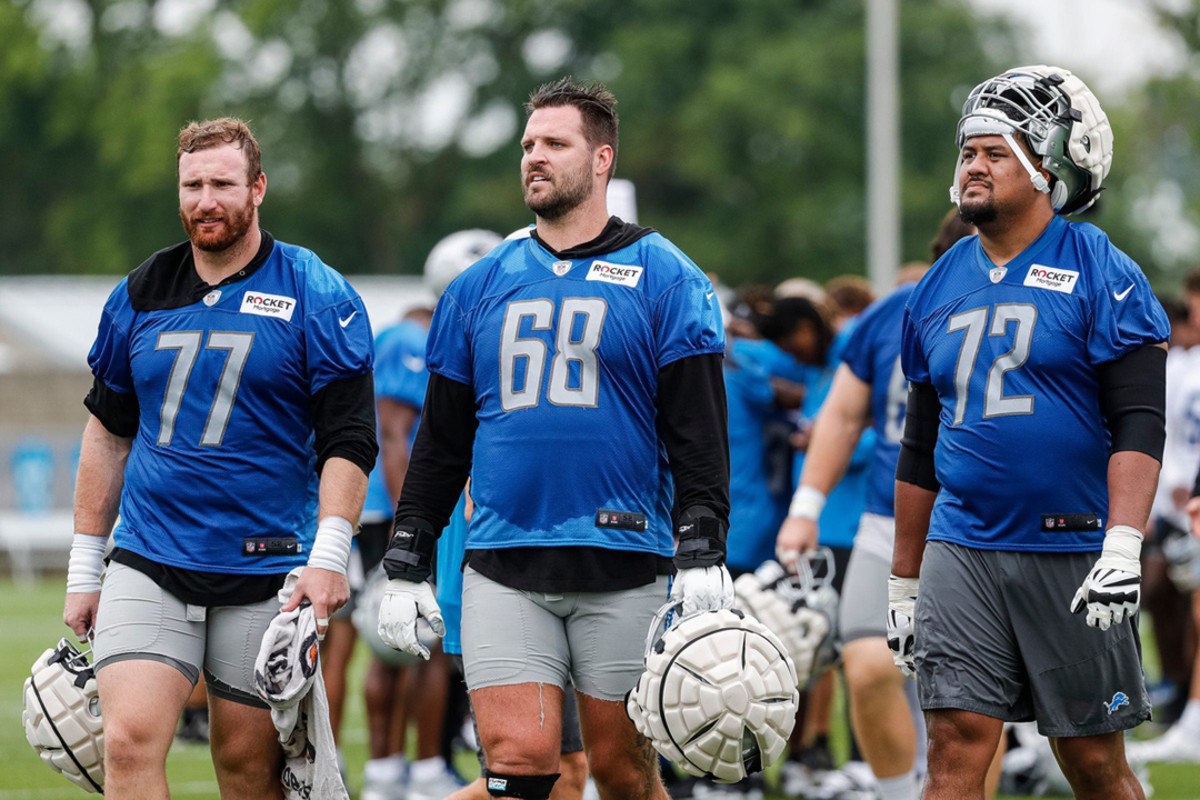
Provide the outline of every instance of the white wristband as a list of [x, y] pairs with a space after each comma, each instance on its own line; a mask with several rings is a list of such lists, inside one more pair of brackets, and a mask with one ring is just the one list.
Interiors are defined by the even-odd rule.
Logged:
[[811, 486], [801, 485], [796, 491], [789, 507], [788, 516], [816, 521], [820, 516], [826, 501], [826, 494]]
[[336, 516], [328, 516], [320, 519], [307, 565], [346, 575], [354, 528], [349, 520]]
[[101, 588], [100, 578], [103, 566], [103, 561], [108, 538], [84, 533], [75, 533], [73, 539], [69, 557], [66, 587], [67, 593], [90, 593], [99, 592]]
[[1133, 527], [1125, 525], [1115, 525], [1106, 532], [1103, 542], [1101, 556], [1096, 566], [1112, 567], [1141, 576], [1140, 555], [1143, 538], [1142, 533]]

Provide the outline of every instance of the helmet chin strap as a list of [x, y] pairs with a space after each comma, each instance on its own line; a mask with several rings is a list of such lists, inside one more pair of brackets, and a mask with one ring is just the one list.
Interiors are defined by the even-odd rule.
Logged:
[[1043, 174], [1034, 167], [1026, 155], [1023, 149], [1016, 142], [1010, 133], [1003, 133], [1002, 136], [1027, 172], [1036, 190], [1047, 195], [1050, 191], [1049, 183]]
[[[1049, 182], [1043, 174], [1035, 168], [1023, 150], [1015, 140], [1010, 132], [999, 132], [1026, 171], [1035, 189], [1041, 193], [1050, 194], [1050, 187]], [[957, 184], [959, 171], [962, 164], [961, 150], [956, 162], [952, 184], [949, 191], [951, 200], [955, 206], [959, 206], [961, 202], [961, 194]], [[982, 133], [978, 135], [986, 135]]]

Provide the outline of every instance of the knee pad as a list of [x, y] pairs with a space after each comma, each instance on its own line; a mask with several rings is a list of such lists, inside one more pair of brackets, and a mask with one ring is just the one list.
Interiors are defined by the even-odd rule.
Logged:
[[541, 775], [514, 775], [498, 773], [485, 768], [486, 787], [490, 796], [516, 798], [523, 800], [548, 800], [553, 786], [561, 773]]

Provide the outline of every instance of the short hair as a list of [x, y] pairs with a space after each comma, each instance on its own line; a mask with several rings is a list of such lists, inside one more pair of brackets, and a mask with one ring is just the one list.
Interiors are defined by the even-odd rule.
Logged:
[[754, 320], [755, 324], [763, 338], [773, 342], [778, 342], [791, 334], [802, 324], [806, 322], [812, 326], [822, 355], [827, 352], [833, 336], [832, 324], [827, 315], [827, 309], [806, 297], [792, 296], [794, 297], [777, 297], [773, 300], [767, 313], [760, 315]]
[[1189, 318], [1189, 310], [1187, 304], [1179, 298], [1172, 296], [1158, 296], [1158, 300], [1163, 308], [1168, 320], [1173, 326], [1177, 323], [1186, 323]]
[[902, 264], [896, 276], [896, 284], [897, 286], [912, 282], [913, 283], [918, 282], [930, 268], [931, 265], [927, 262], [919, 261], [911, 261]]
[[859, 275], [848, 274], [835, 277], [826, 282], [825, 287], [828, 301], [833, 304], [838, 312], [849, 315], [857, 315], [867, 308], [875, 299], [875, 295], [870, 283], [867, 279]]
[[246, 122], [240, 119], [231, 117], [224, 117], [200, 122], [193, 121], [180, 130], [178, 140], [177, 163], [184, 153], [191, 153], [230, 144], [235, 145], [245, 153], [248, 164], [248, 182], [252, 183], [257, 180], [262, 171], [261, 166], [261, 152], [258, 143]]
[[611, 146], [613, 157], [607, 176], [610, 180], [615, 174], [617, 157], [619, 120], [615, 107], [617, 99], [601, 82], [578, 83], [569, 75], [556, 81], [543, 84], [534, 91], [525, 105], [527, 116], [540, 108], [570, 106], [578, 109], [582, 117], [584, 135], [590, 146], [594, 148], [604, 145]]
[[959, 240], [976, 233], [975, 227], [961, 219], [956, 207], [947, 212], [940, 224], [938, 232], [930, 244], [932, 260], [934, 263]]
[[804, 297], [816, 303], [827, 303], [827, 294], [825, 289], [815, 281], [805, 277], [793, 277], [781, 281], [775, 288], [774, 293], [775, 297]]
[[1192, 295], [1200, 294], [1200, 268], [1188, 274], [1184, 281], [1184, 289], [1185, 293]]
[[771, 313], [774, 296], [774, 288], [764, 284], [748, 284], [737, 290], [727, 306], [732, 316], [754, 323], [757, 327], [756, 320]]

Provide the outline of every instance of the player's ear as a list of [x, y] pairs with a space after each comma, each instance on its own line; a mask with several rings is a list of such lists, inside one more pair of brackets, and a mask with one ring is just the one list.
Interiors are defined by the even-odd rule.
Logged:
[[256, 207], [260, 205], [264, 201], [267, 182], [265, 172], [260, 171], [258, 176], [251, 185], [251, 189], [252, 199]]
[[594, 168], [595, 174], [599, 177], [608, 177], [613, 165], [614, 155], [612, 147], [607, 144], [602, 144], [596, 150], [594, 156]]

